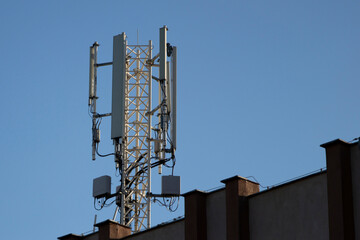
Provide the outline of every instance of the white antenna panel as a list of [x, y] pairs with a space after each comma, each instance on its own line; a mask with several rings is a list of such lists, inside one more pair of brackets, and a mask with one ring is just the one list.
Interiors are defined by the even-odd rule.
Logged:
[[111, 125], [111, 137], [112, 139], [124, 137], [125, 125], [125, 98], [126, 64], [126, 37], [125, 33], [123, 33], [113, 37], [113, 55], [112, 78], [112, 102]]
[[90, 46], [90, 65], [89, 70], [90, 68], [89, 79], [89, 105], [93, 104], [92, 103], [92, 101], [95, 96], [95, 73], [96, 69], [95, 65], [96, 61], [96, 47], [98, 47], [94, 44], [91, 48]]
[[171, 97], [170, 91], [171, 93], [170, 87], [171, 89], [170, 82], [169, 74], [170, 72], [170, 64], [168, 60], [166, 63], [166, 92], [167, 104], [167, 108], [168, 112], [171, 112], [171, 99], [170, 95]]
[[171, 118], [171, 122], [170, 131], [173, 147], [175, 150], [176, 148], [176, 122], [177, 114], [176, 116], [177, 108], [177, 94], [176, 96], [177, 88], [177, 47], [173, 46], [173, 50], [171, 58], [171, 101], [172, 105]]

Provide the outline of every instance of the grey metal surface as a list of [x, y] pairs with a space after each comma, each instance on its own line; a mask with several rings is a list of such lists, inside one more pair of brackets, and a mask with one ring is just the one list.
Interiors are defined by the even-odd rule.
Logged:
[[93, 179], [93, 197], [95, 198], [99, 198], [111, 194], [111, 177], [106, 175], [104, 176], [103, 176]]
[[112, 80], [112, 105], [111, 128], [111, 137], [112, 139], [124, 137], [125, 119], [125, 92], [126, 70], [126, 37], [125, 33], [117, 35], [113, 37], [113, 57]]
[[159, 75], [159, 79], [166, 79], [167, 73], [166, 75], [167, 66], [166, 68], [167, 56], [167, 27], [165, 26], [161, 28], [160, 29], [160, 35], [159, 56], [160, 62]]
[[165, 195], [180, 195], [180, 176], [173, 176], [169, 175], [171, 176], [162, 176], [162, 194]]

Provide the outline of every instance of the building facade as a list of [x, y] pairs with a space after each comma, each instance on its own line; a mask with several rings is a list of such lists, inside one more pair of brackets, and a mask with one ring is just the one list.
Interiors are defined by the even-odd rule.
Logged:
[[221, 240], [283, 240], [287, 239], [312, 240], [360, 240], [360, 143], [349, 143], [338, 139], [321, 145], [326, 151], [327, 169], [263, 191], [259, 192], [259, 184], [243, 177], [235, 176], [221, 181], [226, 187], [212, 192], [204, 192], [196, 190], [183, 194], [185, 201], [185, 218], [157, 226], [142, 232], [131, 234], [131, 229], [113, 221], [109, 220], [96, 224], [98, 231], [87, 235], [80, 235], [70, 234], [57, 238], [61, 240], [118, 240], [122, 239], [131, 240]]

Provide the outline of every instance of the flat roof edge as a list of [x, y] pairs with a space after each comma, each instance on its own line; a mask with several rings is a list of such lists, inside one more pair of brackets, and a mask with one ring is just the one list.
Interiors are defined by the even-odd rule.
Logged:
[[282, 183], [284, 184], [274, 185], [274, 186], [254, 194], [248, 196], [248, 198], [254, 197], [270, 191], [275, 190], [288, 185], [296, 183], [300, 181], [305, 180], [309, 178], [314, 177], [318, 175], [326, 174], [327, 172], [327, 170], [319, 170], [321, 171], [311, 174], [307, 175], [303, 177], [298, 178], [288, 182]]

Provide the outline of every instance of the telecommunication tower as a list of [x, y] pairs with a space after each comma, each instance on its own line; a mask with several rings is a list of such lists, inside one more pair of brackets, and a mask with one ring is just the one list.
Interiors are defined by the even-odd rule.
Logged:
[[[90, 48], [89, 108], [92, 118], [92, 159], [95, 160], [96, 156], [104, 157], [114, 155], [115, 166], [120, 175], [120, 184], [116, 189], [115, 193], [111, 194], [111, 179], [108, 175], [94, 179], [93, 188], [93, 196], [101, 208], [108, 205], [106, 201], [111, 198], [115, 198], [116, 206], [114, 221], [119, 211], [121, 224], [132, 227], [133, 231], [137, 232], [149, 228], [151, 223], [151, 199], [155, 197], [171, 197], [170, 204], [174, 203], [173, 198], [180, 196], [180, 177], [172, 175], [175, 164], [176, 136], [176, 62], [177, 48], [167, 42], [167, 27], [163, 26], [160, 30], [159, 52], [153, 56], [153, 49], [152, 40], [145, 45], [128, 45], [126, 33], [119, 34], [113, 37], [113, 62], [97, 63], [97, 57], [99, 44], [95, 42]], [[100, 114], [96, 110], [97, 92], [97, 67], [112, 65], [112, 113]], [[99, 126], [103, 117], [111, 117], [111, 136], [114, 146], [114, 153], [103, 155], [98, 152], [100, 140], [100, 133]], [[158, 173], [162, 174], [162, 166], [172, 168], [172, 174], [168, 176], [162, 176], [162, 194], [155, 194], [151, 193], [151, 168], [158, 167]], [[153, 75], [153, 68], [158, 68], [158, 76]], [[158, 98], [152, 98], [154, 92], [158, 94]]]

